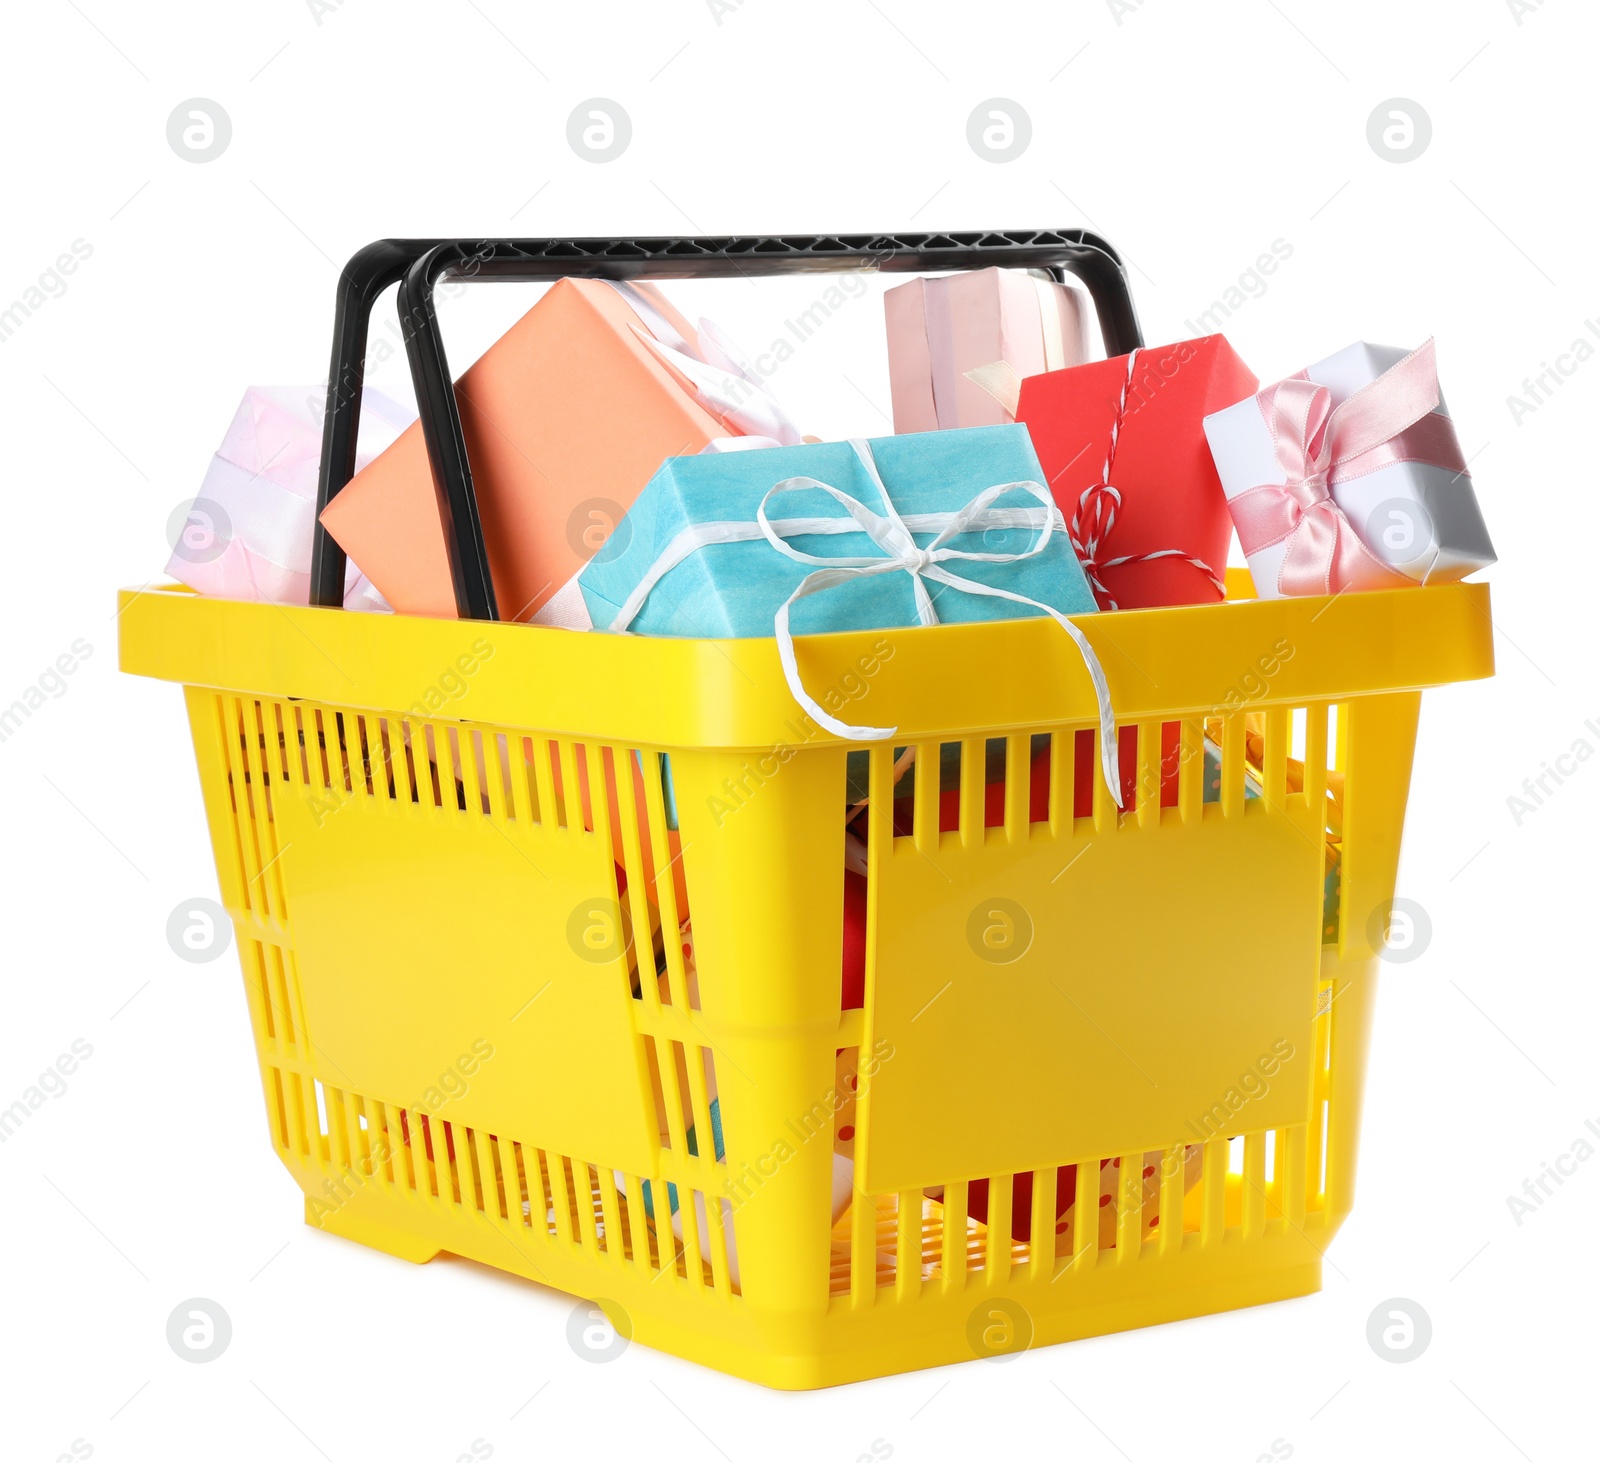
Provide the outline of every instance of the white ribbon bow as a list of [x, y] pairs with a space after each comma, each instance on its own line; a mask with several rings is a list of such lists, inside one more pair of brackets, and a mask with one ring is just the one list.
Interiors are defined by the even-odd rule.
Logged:
[[729, 337], [709, 319], [701, 318], [695, 341], [686, 341], [643, 290], [628, 281], [607, 281], [625, 299], [647, 328], [636, 332], [642, 341], [667, 363], [691, 382], [698, 398], [709, 412], [748, 437], [764, 439], [761, 445], [798, 445], [804, 438], [751, 361]]
[[[1029, 479], [990, 486], [956, 511], [901, 515], [877, 472], [869, 446], [863, 439], [849, 441], [878, 491], [887, 512], [882, 516], [832, 485], [802, 475], [779, 482], [761, 500], [754, 523], [732, 521], [694, 524], [679, 532], [637, 584], [608, 629], [626, 631], [658, 582], [692, 553], [711, 544], [750, 541], [762, 536], [779, 553], [798, 563], [821, 566], [807, 576], [775, 613], [774, 632], [787, 684], [796, 701], [819, 725], [845, 740], [880, 741], [894, 737], [899, 729], [849, 725], [829, 713], [803, 688], [790, 627], [790, 610], [799, 600], [852, 580], [885, 573], [908, 572], [921, 625], [940, 623], [925, 579], [970, 594], [1007, 600], [1043, 611], [1069, 635], [1080, 652], [1095, 691], [1100, 727], [1101, 763], [1114, 803], [1122, 807], [1114, 715], [1104, 670], [1085, 636], [1070, 619], [1046, 603], [962, 576], [943, 566], [956, 561], [1014, 564], [1043, 553], [1054, 531], [1066, 532], [1065, 521], [1045, 485]], [[849, 516], [771, 520], [766, 507], [775, 495], [797, 489], [820, 489], [844, 507]], [[793, 548], [788, 538], [863, 531], [884, 556], [819, 557]], [[1027, 549], [1014, 553], [969, 552], [949, 545], [960, 534], [1025, 527], [1040, 534]], [[1038, 508], [996, 508], [996, 499], [1016, 489], [1038, 500]], [[936, 535], [926, 548], [918, 546], [913, 535], [918, 532]]]

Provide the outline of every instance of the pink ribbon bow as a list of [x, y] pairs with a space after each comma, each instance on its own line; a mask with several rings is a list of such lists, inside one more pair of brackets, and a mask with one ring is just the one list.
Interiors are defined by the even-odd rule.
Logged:
[[1245, 555], [1286, 542], [1277, 588], [1283, 595], [1314, 595], [1396, 587], [1414, 582], [1374, 556], [1329, 494], [1332, 487], [1399, 462], [1419, 462], [1466, 474], [1466, 466], [1451, 421], [1436, 410], [1440, 400], [1432, 338], [1335, 408], [1330, 391], [1299, 374], [1261, 392], [1256, 398], [1273, 438], [1276, 457], [1287, 481], [1255, 487], [1230, 500], [1229, 506]]

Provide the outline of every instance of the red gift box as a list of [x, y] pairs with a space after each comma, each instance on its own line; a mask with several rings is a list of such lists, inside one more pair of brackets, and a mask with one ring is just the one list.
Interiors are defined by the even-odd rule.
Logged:
[[1233, 524], [1202, 427], [1203, 418], [1256, 393], [1259, 382], [1222, 335], [1214, 335], [1022, 379], [1015, 418], [1026, 424], [1055, 499], [1067, 521], [1103, 610], [1213, 602], [1223, 597], [1211, 577], [1222, 578]]
[[[845, 933], [846, 991], [861, 989], [861, 977], [851, 972], [864, 967], [865, 878], [847, 871]], [[1094, 784], [1098, 768], [1092, 729], [1075, 732], [1073, 764], [1072, 817], [1092, 817]], [[1177, 807], [1180, 758], [1179, 726], [1175, 722], [1162, 725], [1159, 764], [1159, 806]], [[1043, 822], [1048, 816], [1051, 750], [1046, 744], [1031, 759], [1029, 770], [1028, 821]], [[1138, 769], [1138, 727], [1124, 727], [1119, 730], [1118, 745], [1123, 810], [1132, 809], [1136, 798]], [[985, 784], [984, 827], [1004, 826], [1006, 783], [998, 781]], [[939, 832], [954, 832], [959, 828], [960, 789], [950, 787], [939, 794]], [[897, 794], [893, 812], [894, 837], [909, 836], [913, 830], [913, 799]]]

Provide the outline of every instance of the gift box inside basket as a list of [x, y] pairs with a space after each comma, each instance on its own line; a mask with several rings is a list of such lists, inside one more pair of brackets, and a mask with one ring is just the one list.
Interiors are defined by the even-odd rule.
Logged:
[[[616, 531], [578, 578], [595, 626], [643, 634], [724, 637], [773, 634], [774, 614], [815, 569], [836, 567], [839, 581], [794, 602], [788, 618], [794, 634], [915, 624], [920, 616], [909, 573], [849, 573], [850, 568], [876, 570], [936, 543], [953, 554], [939, 566], [982, 589], [1004, 589], [1013, 598], [973, 592], [943, 579], [929, 583], [939, 624], [985, 621], [1044, 613], [1037, 600], [1064, 614], [1093, 612], [1093, 599], [1064, 530], [1039, 546], [1050, 506], [1028, 432], [1018, 425], [1006, 425], [875, 439], [670, 458], [654, 476]], [[960, 510], [989, 495], [993, 512], [964, 532], [954, 532]], [[1034, 526], [997, 527], [990, 519], [1008, 511]], [[761, 514], [793, 553], [789, 557], [761, 531]], [[889, 541], [897, 518], [906, 528], [899, 551]], [[873, 520], [865, 526], [849, 513], [854, 505]]]
[[[148, 588], [121, 597], [123, 668], [183, 684], [223, 904], [234, 922], [273, 1148], [317, 1228], [417, 1262], [453, 1252], [584, 1299], [630, 1338], [775, 1387], [824, 1386], [1310, 1293], [1351, 1204], [1381, 911], [1392, 896], [1421, 689], [1493, 673], [1489, 595], [1482, 584], [1260, 599], [1231, 574], [1232, 601], [1096, 608], [1085, 560], [1212, 546], [1121, 521], [1094, 554], [1050, 478], [1052, 413], [1108, 434], [1140, 334], [1115, 250], [1073, 229], [948, 236], [386, 241], [358, 255], [344, 274], [332, 379], [358, 385], [367, 305], [397, 281], [419, 393], [427, 471], [404, 500], [446, 565], [442, 613], [353, 614], [339, 608], [346, 566], [335, 539], [317, 532], [309, 607]], [[521, 623], [503, 521], [473, 508], [494, 464], [460, 435], [431, 290], [449, 275], [756, 278], [797, 269], [931, 273], [987, 267], [1073, 272], [1089, 291], [1112, 361], [1106, 386], [1016, 424], [701, 456], [663, 446], [635, 485], [607, 548], [560, 549], [599, 628], [585, 632]], [[325, 523], [350, 487], [359, 392], [331, 408], [318, 491]], [[697, 405], [701, 388], [629, 328], [629, 368]], [[1206, 464], [1193, 406], [1166, 432], [1169, 461]], [[1424, 1225], [1436, 1195], [1388, 1195], [1389, 1213]], [[603, 418], [615, 451], [638, 448], [628, 416]], [[1192, 565], [1175, 565], [1169, 590], [1204, 600]], [[1073, 485], [1118, 487], [1116, 461]]]
[[1256, 389], [1256, 378], [1223, 337], [1216, 335], [1021, 379], [1016, 388], [1015, 415], [1030, 431], [1057, 502], [1070, 520], [1074, 541], [1093, 576], [1099, 604], [1110, 609], [1219, 601], [1232, 525], [1200, 424], [1208, 414]]
[[[489, 564], [508, 618], [533, 620], [552, 602], [618, 520], [663, 458], [747, 430], [725, 400], [708, 398], [696, 385], [721, 374], [691, 353], [697, 333], [659, 292], [586, 279], [561, 279], [465, 372], [456, 390], [465, 445], [474, 465]], [[458, 611], [420, 423], [360, 472], [323, 510], [323, 524], [399, 611], [452, 617]], [[760, 401], [753, 388], [742, 399]]]
[[1075, 286], [1015, 270], [988, 268], [941, 278], [917, 279], [887, 290], [884, 302], [892, 408], [896, 433], [999, 424], [1012, 419], [1005, 407], [968, 375], [969, 370], [1002, 361], [1021, 377], [1078, 364], [1089, 359], [1087, 313], [1082, 294]]
[[1496, 560], [1453, 423], [1440, 394], [1432, 340], [1412, 352], [1359, 342], [1205, 419], [1205, 429], [1258, 594], [1268, 597], [1456, 581]]

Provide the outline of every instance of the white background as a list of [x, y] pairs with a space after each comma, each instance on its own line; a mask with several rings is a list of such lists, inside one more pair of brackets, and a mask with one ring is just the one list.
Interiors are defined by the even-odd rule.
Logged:
[[[50, 0], [9, 9], [5, 25], [6, 230], [0, 240], [0, 304], [18, 297], [78, 238], [93, 254], [0, 348], [6, 474], [0, 703], [10, 703], [80, 636], [93, 654], [0, 751], [6, 1003], [0, 1026], [0, 1107], [81, 1037], [94, 1054], [1, 1149], [0, 1455], [49, 1461], [79, 1443], [104, 1459], [455, 1460], [480, 1439], [496, 1456], [852, 1460], [878, 1444], [900, 1458], [1256, 1459], [1280, 1439], [1298, 1459], [1591, 1457], [1599, 1158], [1587, 1161], [1519, 1225], [1506, 1200], [1600, 1120], [1593, 929], [1600, 766], [1589, 761], [1519, 827], [1506, 800], [1579, 737], [1600, 749], [1593, 425], [1600, 363], [1588, 362], [1519, 424], [1507, 400], [1600, 316], [1592, 259], [1595, 14], [1575, 0], [1381, 0], [938, 5], [907, 0], [748, 0], [717, 19], [704, 0], [601, 6], [349, 1], [317, 19], [303, 0], [218, 4]], [[1264, 381], [1361, 337], [1409, 347], [1430, 334], [1495, 542], [1496, 680], [1431, 693], [1425, 705], [1400, 888], [1432, 916], [1432, 945], [1382, 973], [1356, 1211], [1331, 1250], [1322, 1294], [1294, 1302], [815, 1394], [775, 1395], [636, 1346], [607, 1367], [577, 1360], [564, 1340], [568, 1299], [458, 1260], [414, 1268], [303, 1227], [299, 1195], [268, 1149], [236, 960], [183, 964], [163, 933], [175, 904], [217, 892], [178, 689], [117, 674], [113, 591], [161, 575], [168, 513], [193, 493], [245, 385], [323, 380], [337, 266], [382, 235], [811, 232], [1084, 225], [1098, 227], [1127, 254], [1148, 340], [1173, 340], [1278, 238], [1293, 255], [1225, 328]], [[880, 313], [868, 298], [839, 313], [773, 381], [805, 425], [826, 435], [886, 430]], [[710, 312], [757, 349], [816, 291], [804, 284], [722, 288]], [[165, 1342], [167, 1314], [189, 1296], [212, 1297], [232, 1315], [233, 1343], [216, 1363], [188, 1365]], [[1434, 1339], [1420, 1360], [1393, 1365], [1367, 1345], [1368, 1314], [1395, 1295], [1427, 1309]], [[597, 166], [567, 146], [567, 115], [595, 95], [621, 103], [634, 131], [623, 156]], [[997, 165], [967, 145], [968, 114], [995, 96], [1027, 111], [1033, 141], [1017, 160]], [[1394, 96], [1421, 104], [1434, 130], [1420, 158], [1395, 164], [1368, 146], [1368, 115]], [[198, 95], [231, 115], [231, 146], [200, 166], [168, 147], [168, 114]], [[447, 322], [458, 368], [516, 313], [514, 292], [480, 291]], [[405, 395], [403, 370], [373, 378]]]

